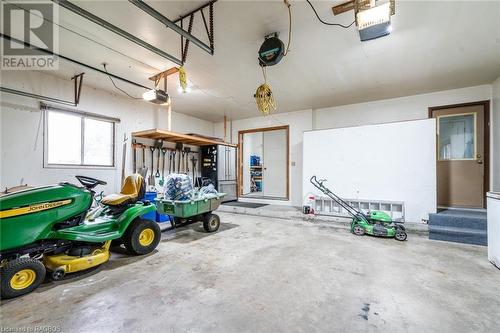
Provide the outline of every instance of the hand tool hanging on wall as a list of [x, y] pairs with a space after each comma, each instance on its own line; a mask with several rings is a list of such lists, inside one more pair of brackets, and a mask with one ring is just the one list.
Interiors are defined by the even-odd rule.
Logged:
[[178, 158], [177, 173], [180, 173], [181, 167], [181, 159], [182, 155], [183, 143], [176, 143], [176, 147], [174, 148], [178, 151], [179, 155]]
[[139, 167], [137, 171], [145, 180], [147, 176], [148, 169], [146, 165], [146, 152], [145, 154], [146, 147], [145, 145], [141, 143], [137, 143], [136, 145], [137, 149], [142, 149], [142, 163], [140, 169]]
[[167, 148], [163, 148], [162, 146], [161, 150], [162, 154], [162, 173], [161, 178], [159, 182], [159, 185], [162, 186], [164, 185], [164, 181], [165, 169], [166, 158]]
[[134, 174], [137, 173], [137, 159], [136, 155], [137, 149], [137, 144], [136, 139], [133, 139], [132, 141], [133, 159], [133, 170]]
[[197, 160], [193, 154], [191, 158], [192, 168], [192, 172], [193, 186], [196, 187], [197, 183]]
[[160, 158], [161, 150], [163, 145], [163, 141], [159, 140], [160, 141], [156, 141], [154, 145], [158, 152], [157, 155], [157, 167], [155, 175], [155, 177], [160, 177], [160, 170], [159, 172], [160, 166]]
[[126, 136], [126, 134], [124, 134], [123, 148], [122, 155], [122, 159], [121, 178], [121, 186], [123, 186], [125, 179], [125, 173], [126, 157], [127, 143], [128, 139]]
[[191, 153], [191, 149], [190, 147], [186, 147], [184, 148], [185, 156], [185, 160], [184, 158], [185, 166], [185, 172], [188, 176], [189, 174], [189, 154]]
[[154, 151], [156, 150], [155, 146], [150, 146], [151, 156], [151, 168], [150, 175], [148, 181], [149, 185], [151, 186], [155, 186], [154, 168]]
[[145, 150], [146, 146], [143, 144], [141, 144], [142, 152], [142, 169], [147, 168], [146, 163], [146, 155]]
[[170, 153], [170, 161], [169, 174], [173, 173], [171, 172], [175, 173], [175, 164], [176, 154], [176, 150], [172, 150]]

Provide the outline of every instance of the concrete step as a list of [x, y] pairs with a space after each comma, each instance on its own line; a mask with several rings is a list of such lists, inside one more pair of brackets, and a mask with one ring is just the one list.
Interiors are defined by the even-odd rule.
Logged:
[[487, 219], [486, 212], [483, 210], [446, 209], [436, 214], [430, 214], [429, 219], [429, 239], [469, 244], [481, 245], [486, 246], [487, 244]]
[[453, 227], [447, 226], [441, 226], [429, 225], [429, 239], [445, 241], [468, 244], [487, 246], [487, 230], [480, 230], [476, 228]]
[[429, 226], [433, 226], [454, 227], [471, 229], [486, 230], [487, 226], [487, 220], [486, 213], [481, 211], [475, 212], [476, 211], [454, 210], [446, 210], [435, 214], [430, 214], [429, 219]]

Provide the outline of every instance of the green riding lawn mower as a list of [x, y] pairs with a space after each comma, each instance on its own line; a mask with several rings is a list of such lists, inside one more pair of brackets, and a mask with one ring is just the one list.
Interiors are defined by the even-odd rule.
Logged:
[[143, 177], [137, 174], [126, 178], [121, 194], [112, 194], [104, 197], [96, 207], [92, 208], [95, 194], [94, 187], [107, 184], [103, 181], [85, 176], [76, 176], [82, 187], [68, 183], [27, 189], [0, 196], [0, 281], [2, 298], [12, 298], [34, 291], [41, 283], [47, 274], [54, 280], [60, 280], [66, 274], [91, 268], [108, 261], [110, 256], [109, 250], [111, 245], [124, 245], [128, 253], [135, 255], [143, 255], [152, 252], [157, 246], [161, 237], [160, 227], [155, 222], [141, 218], [141, 216], [156, 209], [153, 203], [138, 201], [144, 196], [145, 186]]
[[322, 184], [327, 180], [317, 180], [316, 176], [312, 176], [310, 182], [323, 193], [329, 197], [352, 216], [351, 226], [351, 232], [356, 235], [361, 236], [366, 234], [381, 237], [394, 238], [399, 241], [405, 241], [407, 238], [407, 234], [405, 228], [401, 223], [393, 221], [391, 217], [386, 213], [382, 211], [370, 211], [366, 214], [357, 210], [335, 194]]

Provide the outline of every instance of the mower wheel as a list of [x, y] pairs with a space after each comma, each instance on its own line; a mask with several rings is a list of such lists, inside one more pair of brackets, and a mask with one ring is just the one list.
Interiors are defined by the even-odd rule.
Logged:
[[358, 236], [363, 236], [365, 233], [364, 229], [358, 224], [356, 224], [353, 229], [353, 233]]
[[7, 262], [1, 269], [0, 274], [1, 294], [1, 298], [4, 299], [17, 297], [35, 290], [41, 283], [44, 280], [46, 272], [45, 266], [39, 260], [31, 258], [20, 258]]
[[214, 232], [218, 230], [220, 226], [220, 219], [218, 215], [210, 213], [208, 213], [204, 215], [203, 220], [203, 226], [206, 232], [210, 232], [208, 233]]
[[142, 255], [150, 253], [156, 248], [160, 241], [161, 237], [161, 231], [157, 223], [146, 219], [136, 218], [129, 226], [122, 237], [125, 247], [130, 254], [137, 255]]
[[58, 268], [53, 271], [52, 271], [51, 275], [51, 279], [55, 281], [61, 280], [65, 275], [65, 270], [62, 268]]
[[405, 241], [407, 238], [407, 234], [404, 230], [400, 229], [397, 229], [394, 237], [395, 237], [396, 240], [401, 241]]

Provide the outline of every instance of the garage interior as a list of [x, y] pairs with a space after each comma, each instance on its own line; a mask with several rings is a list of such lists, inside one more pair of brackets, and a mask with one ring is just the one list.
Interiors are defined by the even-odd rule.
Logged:
[[7, 332], [329, 332], [333, 331], [450, 332], [498, 332], [500, 281], [500, 1], [446, 1], [358, 0], [342, 1], [128, 0], [105, 1], [61, 0], [1, 0], [0, 124], [1, 128], [0, 211], [0, 329]]

